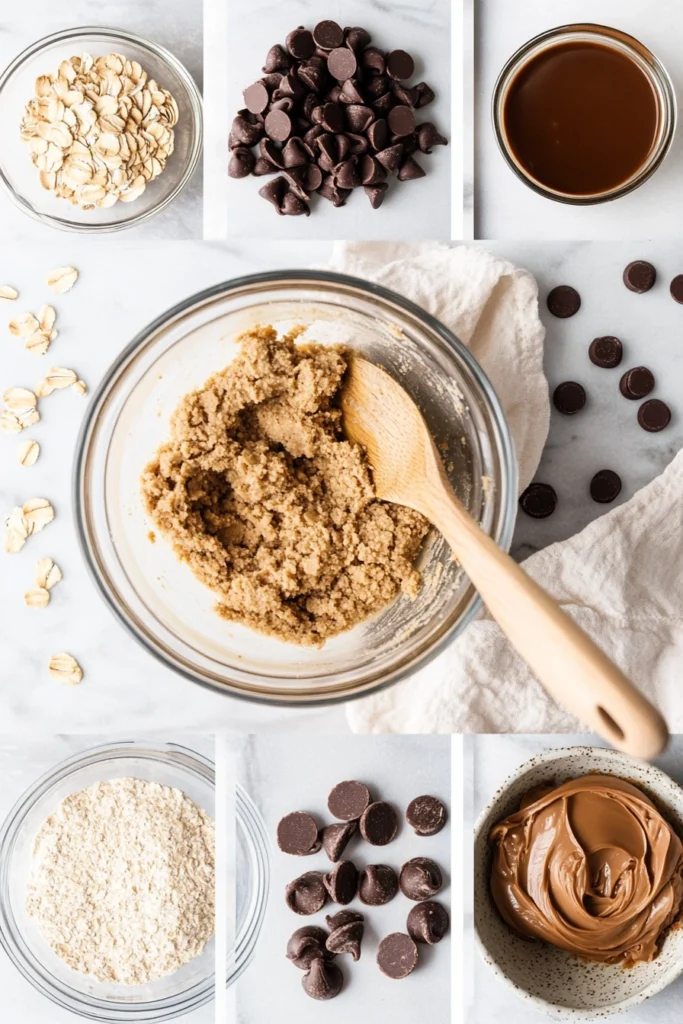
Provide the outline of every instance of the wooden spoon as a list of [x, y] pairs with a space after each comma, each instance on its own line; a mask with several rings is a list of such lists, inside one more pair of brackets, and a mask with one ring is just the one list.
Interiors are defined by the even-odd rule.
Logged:
[[347, 437], [365, 447], [372, 470], [377, 497], [420, 511], [443, 535], [502, 631], [552, 697], [588, 726], [619, 749], [647, 760], [658, 756], [669, 742], [666, 722], [649, 701], [545, 591], [486, 534], [458, 500], [446, 476], [439, 454], [418, 408], [402, 387], [387, 372], [363, 359], [352, 356], [342, 392], [343, 421]]

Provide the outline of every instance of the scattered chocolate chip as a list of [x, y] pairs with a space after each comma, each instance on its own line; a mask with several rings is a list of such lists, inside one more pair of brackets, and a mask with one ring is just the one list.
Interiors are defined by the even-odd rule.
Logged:
[[376, 158], [385, 168], [390, 175], [398, 170], [401, 163], [403, 152], [403, 147], [400, 143], [391, 146], [380, 151], [375, 154]]
[[365, 48], [371, 42], [371, 36], [363, 27], [351, 27], [345, 29], [345, 42], [347, 46], [351, 48], [354, 52]]
[[323, 20], [314, 27], [312, 35], [316, 46], [324, 51], [328, 51], [342, 46], [344, 42], [344, 34], [342, 29], [335, 21], [329, 20]]
[[307, 166], [309, 162], [308, 154], [304, 148], [303, 143], [297, 138], [290, 138], [286, 143], [282, 151], [282, 161], [285, 168], [290, 168], [303, 166]]
[[385, 195], [388, 189], [388, 186], [386, 182], [381, 182], [376, 184], [364, 186], [364, 190], [368, 198], [373, 209], [378, 209], [382, 204]]
[[[354, 962], [359, 961], [361, 954], [361, 945], [364, 933], [364, 916], [353, 911], [349, 912], [342, 912], [334, 917], [326, 918], [330, 934], [326, 941], [327, 950], [334, 955], [347, 953], [351, 955]], [[348, 917], [341, 918], [346, 913]]]
[[320, 835], [322, 846], [330, 861], [334, 863], [338, 862], [349, 841], [357, 829], [357, 821], [350, 821], [348, 822], [331, 824], [322, 829]]
[[327, 934], [322, 928], [315, 926], [304, 926], [293, 933], [287, 944], [286, 958], [301, 970], [308, 971], [313, 960], [323, 958], [332, 960], [332, 953], [326, 948]]
[[366, 154], [369, 148], [369, 144], [367, 138], [363, 135], [347, 132], [344, 138], [347, 140], [349, 148], [349, 152], [354, 155], [361, 155]]
[[302, 978], [302, 986], [307, 995], [316, 1000], [326, 1000], [336, 997], [341, 992], [343, 985], [343, 976], [336, 964], [328, 962], [321, 958], [312, 960], [309, 972]]
[[397, 932], [388, 935], [380, 942], [377, 953], [377, 962], [380, 970], [388, 977], [395, 980], [399, 980], [408, 976], [414, 969], [418, 960], [418, 952], [416, 944], [409, 935]]
[[555, 491], [549, 484], [534, 482], [524, 491], [519, 500], [520, 506], [525, 513], [534, 519], [543, 519], [549, 517], [555, 510], [557, 506], [557, 495]]
[[372, 109], [366, 106], [357, 104], [349, 104], [346, 109], [346, 117], [350, 128], [353, 132], [360, 133], [366, 131], [374, 119], [374, 114]]
[[414, 109], [418, 96], [417, 90], [403, 85], [399, 82], [393, 81], [390, 86], [391, 91], [396, 100], [399, 105], [404, 105]]
[[245, 146], [238, 146], [233, 149], [229, 163], [228, 172], [231, 177], [237, 179], [245, 177], [251, 174], [254, 168], [255, 160], [252, 150]]
[[353, 51], [349, 48], [344, 46], [342, 47], [333, 49], [330, 54], [328, 60], [327, 68], [330, 75], [339, 81], [342, 81], [353, 78], [357, 70], [357, 61]]
[[421, 82], [415, 88], [417, 92], [416, 108], [421, 108], [433, 102], [435, 98], [435, 93], [427, 83]]
[[346, 121], [343, 107], [336, 103], [329, 102], [324, 105], [322, 112], [322, 124], [326, 131], [332, 133], [339, 133], [343, 131]]
[[350, 190], [360, 185], [360, 178], [357, 166], [357, 161], [354, 156], [348, 160], [341, 162], [335, 169], [335, 177], [338, 185], [343, 189]]
[[321, 185], [318, 190], [318, 194], [324, 198], [332, 202], [333, 206], [338, 207], [345, 205], [346, 200], [351, 193], [350, 190], [340, 189], [336, 183], [332, 174], [325, 175]]
[[398, 877], [394, 869], [386, 865], [368, 865], [359, 873], [358, 888], [358, 896], [362, 903], [369, 906], [378, 906], [386, 904], [394, 898], [398, 891]]
[[683, 275], [678, 275], [671, 281], [670, 290], [671, 295], [677, 303], [683, 303]]
[[386, 146], [389, 136], [387, 123], [385, 119], [381, 118], [373, 122], [369, 127], [367, 131], [367, 137], [370, 145], [374, 150], [379, 151], [383, 150]]
[[370, 804], [371, 800], [369, 789], [363, 783], [353, 780], [338, 783], [329, 794], [327, 804], [330, 814], [335, 818], [342, 821], [351, 821], [358, 820]]
[[654, 285], [656, 281], [656, 269], [652, 264], [646, 261], [637, 260], [628, 264], [623, 273], [623, 280], [626, 287], [631, 291], [637, 293], [644, 293], [650, 290]]
[[410, 156], [403, 161], [398, 173], [398, 180], [404, 181], [411, 180], [415, 180], [425, 176], [425, 170]]
[[270, 97], [267, 87], [261, 82], [257, 82], [245, 89], [243, 93], [245, 104], [248, 110], [255, 114], [259, 114], [266, 110], [270, 101]]
[[650, 399], [640, 406], [638, 413], [638, 423], [645, 430], [649, 432], [658, 432], [666, 428], [670, 422], [671, 418], [671, 412], [668, 406], [662, 401], [658, 399]]
[[433, 146], [448, 145], [448, 140], [440, 134], [433, 123], [426, 122], [418, 126], [417, 131], [417, 140], [419, 149], [424, 153], [431, 154]]
[[414, 73], [414, 62], [412, 57], [404, 50], [395, 50], [388, 53], [386, 60], [386, 67], [388, 75], [395, 80], [401, 81], [409, 79]]
[[307, 916], [317, 913], [322, 909], [327, 901], [327, 892], [324, 882], [324, 877], [322, 873], [317, 871], [311, 871], [303, 874], [288, 884], [285, 890], [285, 898], [288, 906], [297, 914]]
[[372, 845], [383, 846], [391, 842], [396, 836], [398, 829], [398, 818], [395, 810], [391, 805], [383, 801], [379, 801], [369, 805], [360, 818], [360, 832], [364, 839]]
[[283, 151], [277, 147], [273, 141], [267, 138], [262, 138], [259, 143], [259, 150], [262, 158], [268, 161], [275, 167], [279, 169], [284, 169], [283, 157]]
[[377, 75], [384, 75], [386, 68], [386, 63], [385, 56], [382, 51], [375, 47], [367, 47], [362, 54], [362, 66]]
[[441, 889], [443, 884], [443, 878], [439, 866], [431, 858], [417, 857], [409, 861], [402, 867], [399, 878], [399, 886], [403, 894], [411, 900], [418, 901], [429, 899]]
[[270, 181], [259, 190], [259, 195], [272, 204], [276, 210], [278, 214], [282, 214], [281, 206], [287, 187], [287, 183], [283, 177], [278, 177]]
[[407, 929], [410, 936], [415, 942], [420, 942], [432, 945], [437, 944], [445, 935], [449, 926], [449, 914], [442, 905], [433, 901], [426, 901], [418, 904], [410, 910], [407, 920]]
[[447, 818], [446, 808], [441, 800], [433, 796], [425, 795], [416, 798], [410, 802], [406, 811], [406, 821], [418, 836], [427, 837], [437, 834], [444, 828]]
[[291, 190], [284, 195], [281, 206], [281, 213], [286, 216], [299, 216], [301, 215], [310, 216], [310, 208], [305, 201], [304, 201]]
[[289, 33], [286, 39], [286, 46], [289, 53], [296, 59], [304, 60], [312, 57], [315, 51], [316, 47], [312, 33], [301, 26]]
[[364, 185], [373, 185], [385, 180], [387, 176], [387, 171], [379, 162], [376, 158], [370, 155], [364, 155], [360, 164], [360, 172], [361, 180]]
[[324, 878], [325, 887], [331, 900], [341, 905], [347, 905], [355, 898], [358, 885], [358, 872], [354, 864], [350, 861], [340, 861]]
[[620, 364], [623, 357], [623, 347], [621, 342], [617, 337], [611, 336], [602, 336], [594, 339], [589, 348], [589, 358], [595, 365], [604, 368], [614, 368]]
[[565, 381], [556, 387], [553, 394], [553, 402], [557, 410], [565, 415], [573, 415], [582, 410], [586, 404], [586, 392], [582, 385], [573, 381]]
[[394, 135], [400, 138], [409, 135], [414, 131], [415, 125], [415, 118], [411, 108], [403, 105], [399, 105], [390, 110], [388, 116], [387, 121], [389, 129]]
[[640, 400], [652, 392], [655, 386], [655, 379], [653, 374], [647, 367], [639, 366], [626, 371], [623, 375], [620, 380], [619, 386], [621, 394], [626, 398], [632, 400]]
[[292, 129], [292, 123], [290, 118], [286, 111], [281, 109], [273, 109], [268, 114], [265, 119], [264, 127], [267, 134], [272, 140], [279, 142], [285, 142], [290, 136]]
[[231, 128], [231, 137], [235, 140], [236, 144], [251, 146], [255, 145], [263, 136], [263, 128], [261, 124], [249, 122], [243, 115], [237, 115], [233, 120]]
[[270, 162], [260, 157], [255, 160], [254, 165], [251, 173], [256, 176], [262, 176], [276, 173], [277, 168], [273, 166]]
[[616, 499], [620, 493], [622, 488], [622, 483], [621, 479], [617, 473], [608, 469], [602, 470], [595, 474], [590, 483], [590, 494], [594, 501], [600, 503], [610, 503]]
[[322, 182], [322, 172], [319, 167], [313, 164], [309, 164], [306, 170], [305, 186], [309, 193], [317, 191], [320, 187]]
[[290, 57], [281, 46], [276, 44], [271, 47], [268, 53], [262, 70], [267, 74], [278, 72], [283, 72], [287, 73], [292, 65], [292, 61]]
[[298, 856], [305, 856], [310, 854], [318, 844], [318, 828], [314, 819], [307, 812], [297, 811], [289, 814], [282, 818], [278, 824], [276, 832], [278, 846], [281, 851], [288, 854]]
[[568, 318], [575, 315], [581, 307], [581, 299], [579, 294], [572, 286], [557, 286], [551, 290], [547, 298], [547, 306], [552, 315], [559, 318]]
[[346, 105], [355, 104], [364, 104], [364, 98], [358, 88], [357, 82], [353, 79], [349, 79], [343, 82], [339, 98], [342, 103]]

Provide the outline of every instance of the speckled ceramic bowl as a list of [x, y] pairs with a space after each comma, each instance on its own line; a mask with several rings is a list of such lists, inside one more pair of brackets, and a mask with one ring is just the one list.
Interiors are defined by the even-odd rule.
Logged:
[[488, 836], [493, 826], [518, 808], [522, 797], [533, 788], [548, 782], [562, 783], [572, 778], [591, 773], [613, 774], [641, 786], [656, 803], [676, 830], [683, 836], [683, 789], [659, 769], [613, 750], [587, 747], [574, 747], [546, 751], [522, 765], [494, 796], [477, 821], [474, 842], [474, 912], [477, 943], [485, 960], [502, 979], [522, 997], [557, 1020], [599, 1020], [632, 1008], [661, 991], [683, 972], [683, 929], [673, 929], [666, 939], [659, 955], [652, 963], [639, 965], [632, 969], [583, 962], [561, 950], [546, 944], [521, 940], [512, 933], [500, 917], [491, 899], [489, 887], [490, 859]]

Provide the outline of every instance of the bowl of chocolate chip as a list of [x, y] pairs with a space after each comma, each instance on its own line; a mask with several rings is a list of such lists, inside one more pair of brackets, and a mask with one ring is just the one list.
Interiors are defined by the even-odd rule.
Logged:
[[285, 271], [238, 278], [191, 297], [145, 329], [114, 363], [93, 399], [80, 438], [74, 484], [78, 528], [85, 558], [102, 595], [123, 625], [156, 658], [194, 682], [247, 700], [294, 705], [346, 701], [392, 684], [427, 663], [465, 627], [479, 607], [479, 598], [443, 540], [418, 513], [376, 499], [365, 452], [344, 437], [339, 399], [348, 360], [357, 352], [396, 376], [418, 404], [435, 439], [455, 491], [478, 522], [504, 549], [509, 546], [516, 510], [516, 467], [508, 429], [497, 396], [464, 345], [424, 310], [378, 285], [330, 272]]
[[480, 816], [475, 829], [475, 924], [477, 943], [486, 963], [523, 998], [558, 1020], [592, 1020], [628, 1010], [660, 992], [683, 972], [683, 858], [683, 789], [660, 769], [613, 750], [585, 747], [548, 750], [521, 766], [496, 794]]

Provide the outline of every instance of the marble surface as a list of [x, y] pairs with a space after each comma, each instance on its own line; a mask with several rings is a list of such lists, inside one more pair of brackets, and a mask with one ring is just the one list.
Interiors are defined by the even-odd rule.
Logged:
[[508, 58], [523, 44], [538, 33], [557, 26], [577, 22], [599, 23], [616, 27], [641, 39], [662, 61], [672, 77], [680, 104], [683, 81], [683, 57], [678, 43], [683, 25], [683, 8], [678, 0], [659, 0], [655, 6], [648, 0], [566, 0], [561, 4], [550, 4], [545, 0], [481, 0], [477, 5], [476, 59], [477, 65], [475, 102], [476, 144], [476, 238], [602, 238], [611, 239], [648, 237], [677, 239], [683, 205], [680, 181], [683, 158], [683, 137], [679, 130], [669, 157], [652, 178], [633, 194], [611, 203], [581, 209], [542, 199], [516, 178], [500, 154], [491, 123], [491, 97], [497, 76]]
[[[323, 823], [331, 821], [326, 805], [328, 792], [342, 779], [355, 778], [365, 782], [376, 799], [385, 799], [395, 806], [401, 818], [399, 835], [388, 847], [374, 848], [355, 835], [343, 855], [360, 868], [369, 863], [386, 863], [398, 870], [405, 861], [416, 856], [432, 857], [444, 871], [444, 887], [435, 898], [451, 910], [450, 850], [451, 824], [434, 837], [417, 838], [402, 818], [410, 799], [427, 792], [441, 798], [452, 813], [450, 794], [450, 737], [312, 737], [303, 744], [293, 735], [272, 737], [250, 737], [241, 749], [242, 784], [260, 809], [270, 836], [274, 836], [278, 820], [293, 809], [307, 810]], [[325, 1020], [332, 1024], [344, 1024], [351, 1019], [394, 1021], [398, 1024], [422, 1024], [428, 1005], [430, 1019], [441, 1023], [450, 1019], [450, 961], [456, 954], [449, 934], [436, 947], [419, 946], [419, 968], [399, 985], [380, 974], [375, 962], [377, 944], [384, 935], [405, 929], [405, 919], [412, 904], [400, 893], [384, 907], [366, 908], [357, 899], [349, 907], [365, 913], [366, 927], [360, 962], [354, 964], [347, 955], [338, 959], [345, 978], [345, 990], [325, 1007]], [[323, 852], [305, 859], [285, 855], [273, 844], [271, 871], [271, 897], [254, 962], [236, 985], [237, 1024], [258, 1024], [276, 1018], [286, 1024], [318, 1024], [321, 1008], [300, 990], [302, 974], [282, 956], [288, 938], [295, 929], [307, 923], [325, 926], [324, 917], [340, 908], [331, 903], [315, 917], [298, 918], [287, 908], [281, 895], [286, 884], [305, 870], [329, 871], [331, 865]]]
[[[173, 728], [180, 720], [190, 728], [223, 728], [234, 731], [334, 731], [348, 729], [343, 709], [283, 711], [235, 702], [191, 685], [154, 661], [118, 625], [96, 592], [83, 563], [74, 537], [70, 485], [74, 449], [85, 400], [69, 392], [55, 394], [42, 403], [43, 420], [30, 433], [44, 447], [37, 465], [27, 470], [16, 463], [17, 437], [0, 435], [0, 510], [3, 514], [32, 496], [47, 496], [56, 508], [56, 520], [14, 557], [1, 554], [0, 593], [3, 621], [0, 639], [0, 732], [32, 734], [35, 730], [85, 732], [104, 726], [114, 731], [135, 722], [142, 728]], [[644, 243], [630, 245], [497, 243], [490, 247], [537, 273], [543, 295], [556, 283], [574, 283], [583, 294], [583, 309], [573, 320], [560, 322], [541, 311], [548, 326], [547, 372], [552, 384], [571, 377], [586, 383], [591, 405], [576, 418], [553, 415], [549, 440], [539, 476], [557, 487], [561, 503], [555, 515], [542, 523], [519, 517], [514, 549], [518, 557], [573, 533], [603, 511], [585, 492], [594, 470], [611, 466], [623, 475], [625, 497], [659, 473], [683, 442], [677, 399], [683, 374], [683, 352], [679, 341], [683, 310], [668, 297], [667, 281], [682, 268], [677, 247]], [[5, 336], [0, 385], [34, 385], [47, 365], [74, 367], [92, 389], [118, 352], [151, 320], [181, 298], [210, 285], [250, 271], [325, 263], [330, 244], [203, 244], [188, 242], [176, 246], [109, 244], [98, 249], [74, 238], [56, 245], [14, 247], [0, 255], [0, 280], [21, 289], [21, 299], [6, 316], [36, 308], [49, 297], [43, 281], [51, 267], [73, 262], [82, 275], [72, 293], [54, 299], [61, 332], [45, 360], [25, 352], [18, 340]], [[618, 394], [618, 372], [593, 369], [585, 354], [592, 336], [606, 333], [620, 334], [627, 349], [626, 365], [646, 361], [659, 377], [658, 394], [670, 401], [676, 417], [669, 428], [659, 435], [644, 434], [635, 423], [635, 408]], [[24, 607], [22, 596], [32, 582], [35, 560], [47, 555], [59, 562], [65, 574], [46, 610], [32, 611]], [[634, 296], [621, 285], [621, 269], [631, 258], [650, 257], [660, 270], [660, 284], [647, 296]], [[46, 667], [51, 654], [66, 649], [84, 666], [85, 678], [79, 688], [64, 687], [49, 678]], [[119, 284], [122, 266], [137, 285], [134, 300]]]
[[[309, 0], [286, 4], [270, 0], [253, 0], [248, 6], [228, 5], [227, 77], [229, 103], [219, 102], [207, 95], [207, 115], [224, 119], [226, 140], [232, 118], [243, 104], [242, 90], [259, 76], [266, 53], [274, 42], [283, 42], [287, 34], [300, 23], [312, 28], [320, 19], [332, 18], [344, 25], [362, 25], [371, 33], [373, 44], [387, 50], [401, 48], [410, 51], [416, 61], [415, 82], [426, 80], [438, 95], [434, 103], [423, 110], [425, 120], [433, 120], [444, 135], [451, 136], [451, 49], [450, 27], [451, 5], [449, 0], [400, 0], [388, 6], [380, 0]], [[250, 178], [235, 181], [225, 176], [225, 207], [223, 213], [229, 238], [319, 239], [324, 238], [461, 238], [461, 208], [450, 225], [450, 177], [453, 146], [435, 148], [432, 154], [418, 157], [427, 175], [418, 181], [400, 183], [393, 179], [381, 209], [373, 211], [362, 189], [357, 189], [343, 208], [337, 209], [325, 200], [315, 199], [310, 218], [278, 217], [270, 204], [257, 194], [265, 179]], [[456, 118], [452, 130], [461, 131], [461, 118]]]
[[[5, 736], [0, 737], [0, 823], [4, 820], [15, 803], [40, 776], [64, 760], [101, 743], [113, 741], [112, 732], [105, 735], [38, 735], [37, 730], [32, 737], [14, 746]], [[39, 993], [26, 981], [0, 948], [0, 1017], [9, 1024], [78, 1024], [83, 1018], [58, 1007]], [[209, 757], [213, 757], [213, 740], [196, 736], [188, 740], [176, 735], [170, 736], [163, 736], [164, 741], [176, 740]], [[214, 1024], [214, 1004], [207, 1004], [183, 1018], [189, 1024]], [[125, 737], [130, 739], [130, 733], [126, 730]]]
[[[125, 29], [162, 45], [175, 55], [187, 68], [201, 89], [203, 80], [203, 24], [201, 0], [145, 0], [139, 3], [132, 0], [75, 0], [60, 4], [47, 0], [31, 0], [30, 4], [4, 4], [0, 15], [0, 70], [4, 68], [26, 48], [45, 36], [77, 26], [91, 25]], [[171, 206], [140, 226], [127, 229], [124, 233], [126, 239], [173, 240], [202, 237], [202, 170], [200, 165], [184, 190]], [[3, 190], [0, 194], [0, 233], [3, 243], [50, 240], [60, 233], [56, 230], [33, 220], [16, 207]], [[111, 244], [112, 236], [99, 236], [106, 238], [105, 244]]]
[[[466, 804], [465, 835], [471, 834], [477, 817], [509, 775], [525, 762], [546, 749], [586, 744], [585, 736], [477, 736], [464, 738], [467, 755], [464, 783], [470, 798]], [[466, 1024], [487, 1024], [491, 1021], [504, 1020], [509, 1024], [541, 1024], [549, 1019], [544, 1013], [519, 998], [497, 978], [480, 957], [474, 945], [472, 906], [472, 893], [466, 889], [465, 947], [467, 961], [465, 972], [474, 982], [468, 993], [468, 1005], [465, 1017]], [[617, 1018], [631, 1024], [676, 1024], [680, 1019], [680, 1008], [683, 995], [683, 977], [679, 979], [665, 990], [646, 1003]], [[654, 763], [683, 786], [683, 737], [675, 737], [667, 752]], [[603, 746], [602, 742], [595, 740], [592, 745]]]

